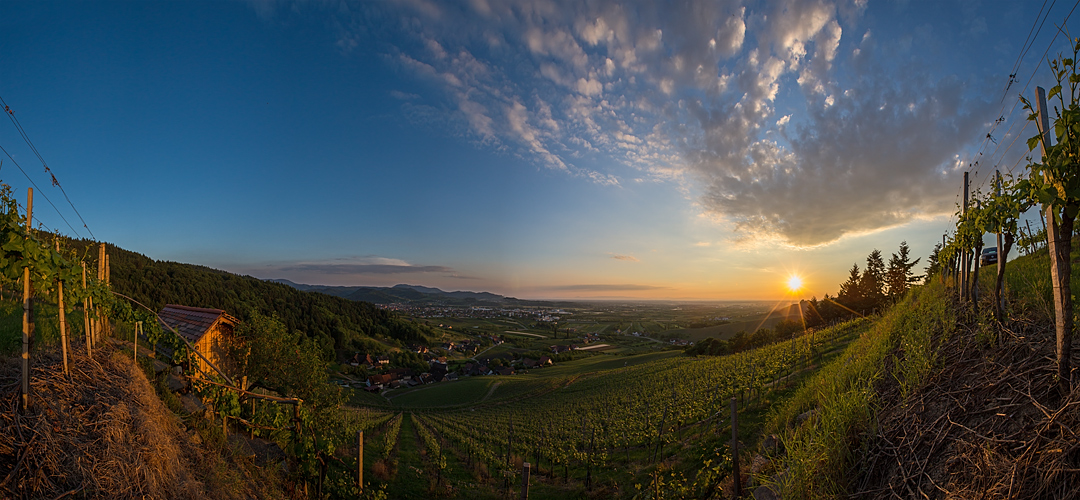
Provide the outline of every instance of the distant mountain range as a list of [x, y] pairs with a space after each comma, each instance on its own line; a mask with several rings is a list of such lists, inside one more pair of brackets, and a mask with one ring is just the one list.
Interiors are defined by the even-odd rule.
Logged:
[[420, 305], [430, 304], [461, 305], [504, 305], [508, 301], [517, 301], [517, 299], [488, 292], [456, 291], [449, 292], [436, 288], [414, 285], [400, 284], [390, 287], [348, 286], [333, 286], [300, 284], [284, 279], [272, 279], [268, 281], [284, 284], [302, 291], [318, 292], [351, 300], [369, 302], [378, 304], [405, 303]]

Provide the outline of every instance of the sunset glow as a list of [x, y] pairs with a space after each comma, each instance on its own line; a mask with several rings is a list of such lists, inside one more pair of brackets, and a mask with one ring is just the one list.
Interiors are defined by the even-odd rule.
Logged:
[[793, 275], [789, 279], [787, 283], [788, 287], [791, 292], [797, 292], [801, 289], [803, 284], [802, 279], [798, 276]]
[[[849, 269], [876, 247], [885, 258], [906, 240], [918, 275], [951, 223], [964, 173], [991, 147], [995, 156], [975, 175], [982, 184], [992, 165], [1026, 165], [1027, 113], [1014, 99], [1054, 80], [1044, 58], [1071, 48], [1066, 25], [1028, 33], [1034, 20], [1068, 20], [1070, 5], [1009, 0], [898, 2], [835, 0], [636, 2], [563, 0], [344, 2], [271, 1], [216, 2], [57, 2], [5, 2], [0, 37], [6, 73], [0, 91], [9, 119], [0, 127], [3, 167], [21, 165], [0, 178], [16, 192], [50, 197], [32, 217], [70, 237], [107, 242], [156, 259], [196, 264], [254, 277], [314, 285], [390, 287], [405, 284], [540, 300], [770, 300], [835, 296]], [[149, 184], [199, 194], [191, 203], [160, 203]]]

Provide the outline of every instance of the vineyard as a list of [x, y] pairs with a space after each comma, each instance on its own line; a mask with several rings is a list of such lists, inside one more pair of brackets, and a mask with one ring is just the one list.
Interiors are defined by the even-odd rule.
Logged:
[[[721, 357], [664, 357], [637, 364], [612, 356], [608, 368], [577, 375], [550, 375], [557, 389], [534, 392], [529, 397], [504, 399], [465, 407], [417, 407], [408, 413], [386, 414], [391, 423], [365, 440], [379, 451], [374, 467], [391, 488], [388, 492], [394, 498], [393, 478], [409, 467], [424, 467], [428, 493], [458, 498], [501, 497], [520, 485], [523, 462], [531, 465], [532, 498], [559, 498], [569, 494], [594, 494], [613, 497], [634, 496], [637, 484], [650, 497], [680, 496], [688, 492], [705, 495], [722, 490], [731, 470], [725, 433], [730, 433], [729, 400], [734, 397], [745, 416], [739, 435], [750, 444], [758, 439], [756, 425], [779, 394], [790, 392], [793, 382], [839, 354], [843, 346], [867, 330], [870, 321], [856, 320], [752, 351]], [[404, 448], [417, 449], [422, 458], [401, 456]]]

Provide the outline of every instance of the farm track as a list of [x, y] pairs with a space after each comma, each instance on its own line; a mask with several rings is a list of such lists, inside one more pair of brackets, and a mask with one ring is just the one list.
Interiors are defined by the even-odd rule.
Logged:
[[518, 335], [522, 335], [539, 338], [546, 339], [551, 337], [533, 333], [514, 331], [510, 331], [508, 330], [503, 333]]
[[424, 469], [424, 464], [420, 454], [419, 437], [410, 417], [403, 418], [396, 448], [397, 467], [390, 488], [393, 492], [406, 493], [405, 498], [426, 498], [427, 480]]
[[483, 398], [481, 398], [479, 402], [481, 403], [489, 399], [499, 386], [501, 384], [501, 380], [493, 384], [489, 390], [485, 395]]

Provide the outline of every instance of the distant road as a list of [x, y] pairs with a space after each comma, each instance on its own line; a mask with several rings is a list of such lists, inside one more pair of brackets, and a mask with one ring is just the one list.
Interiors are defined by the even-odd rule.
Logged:
[[521, 335], [530, 336], [540, 338], [550, 338], [548, 337], [543, 335], [531, 333], [512, 331], [504, 331], [504, 333], [514, 334]]

